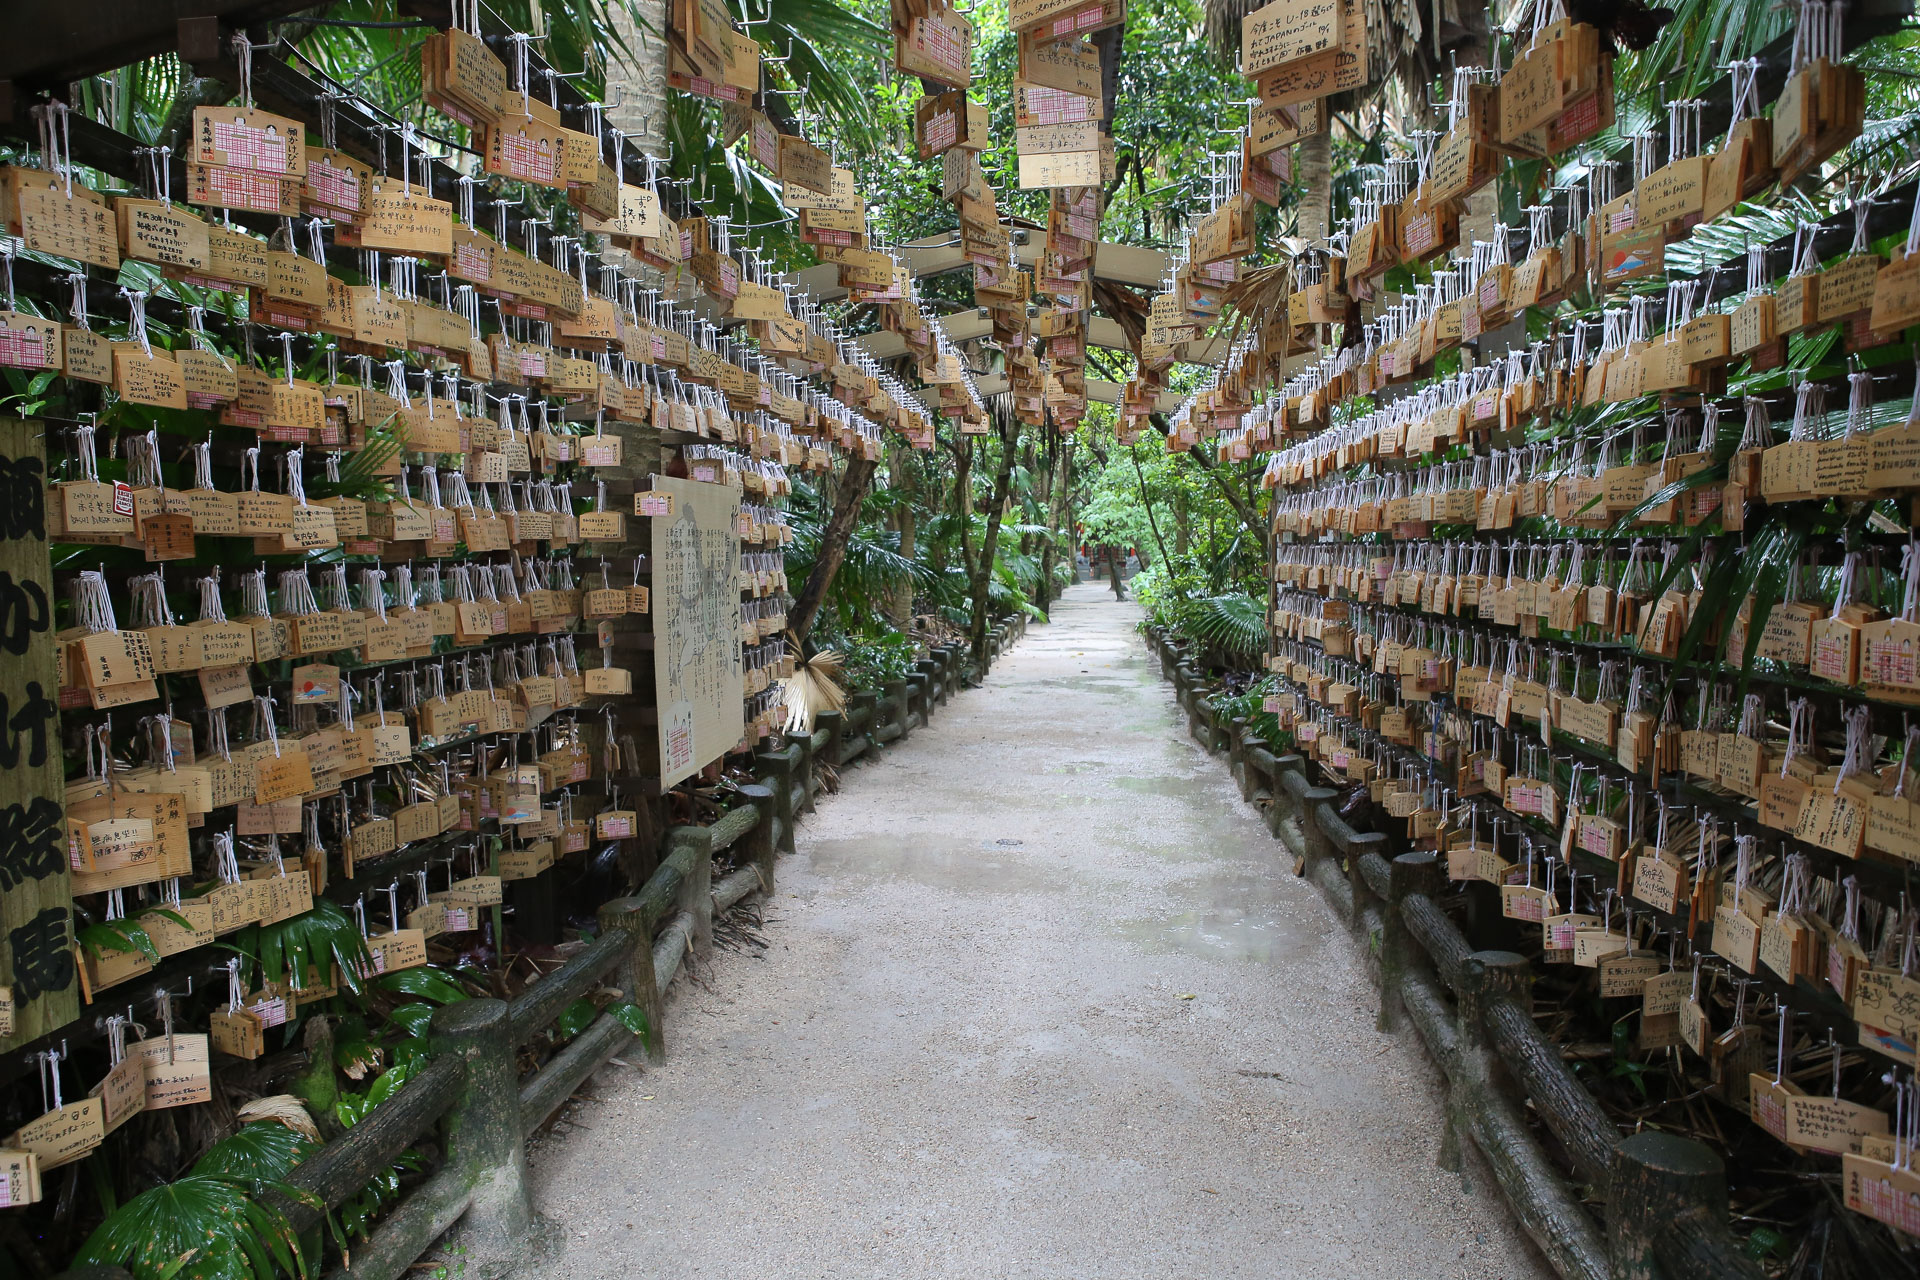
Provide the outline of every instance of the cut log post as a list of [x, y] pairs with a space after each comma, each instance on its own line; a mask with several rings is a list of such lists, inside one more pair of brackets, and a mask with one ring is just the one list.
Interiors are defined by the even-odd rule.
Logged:
[[1531, 969], [1527, 958], [1516, 953], [1501, 951], [1476, 951], [1466, 958], [1457, 999], [1457, 1011], [1462, 1023], [1462, 1032], [1472, 1040], [1484, 1040], [1483, 1021], [1485, 1012], [1493, 1001], [1504, 998], [1530, 1002]]
[[1614, 1280], [1761, 1280], [1766, 1272], [1744, 1253], [1728, 1228], [1728, 1202], [1724, 1163], [1719, 1155], [1703, 1144], [1671, 1134], [1646, 1130], [1623, 1139], [1614, 1150], [1608, 1216], [1608, 1249]]
[[1436, 894], [1443, 886], [1437, 855], [1434, 851], [1419, 851], [1401, 855], [1390, 863], [1390, 887], [1384, 914], [1384, 927], [1380, 944], [1381, 1006], [1376, 1029], [1385, 1032], [1396, 1031], [1403, 1016], [1402, 982], [1409, 966], [1416, 962], [1419, 954], [1417, 945], [1408, 930], [1403, 914], [1404, 901], [1409, 893]]
[[886, 681], [876, 712], [876, 721], [873, 727], [873, 739], [876, 743], [893, 741], [904, 737], [910, 729], [909, 685], [906, 680]]
[[1447, 1131], [1444, 1138], [1441, 1166], [1451, 1172], [1460, 1172], [1460, 1143], [1472, 1132], [1470, 1120], [1481, 1099], [1495, 1094], [1498, 1073], [1493, 1053], [1488, 1049], [1482, 1015], [1488, 1006], [1502, 996], [1526, 992], [1531, 970], [1527, 959], [1513, 952], [1484, 951], [1469, 953], [1460, 964], [1454, 988], [1456, 1031], [1460, 1048], [1460, 1072], [1451, 1080], [1447, 1110]]
[[787, 825], [789, 833], [793, 831], [797, 818], [804, 813], [812, 812], [816, 786], [815, 767], [816, 755], [814, 735], [803, 735], [790, 740], [796, 754], [793, 774], [789, 781], [794, 791]]
[[744, 859], [759, 871], [762, 891], [770, 895], [773, 888], [777, 848], [773, 837], [776, 812], [776, 791], [772, 788], [755, 784], [741, 786], [739, 794], [758, 811], [759, 821], [740, 841]]
[[[1386, 839], [1382, 834], [1353, 832], [1329, 805], [1316, 813], [1316, 818], [1343, 859], [1356, 913], [1370, 910], [1384, 921], [1386, 903], [1383, 884], [1376, 887], [1363, 871], [1363, 859], [1377, 866], [1385, 861]], [[1366, 940], [1370, 951], [1378, 952], [1379, 938], [1370, 937]]]
[[1316, 809], [1323, 804], [1330, 804], [1339, 794], [1330, 788], [1312, 786], [1300, 797], [1299, 824], [1304, 839], [1307, 862], [1311, 865], [1317, 862], [1335, 859], [1339, 854], [1317, 820]]
[[628, 935], [628, 954], [617, 971], [620, 985], [627, 999], [645, 1011], [649, 1028], [645, 1049], [649, 1061], [658, 1062], [664, 1059], [664, 997], [657, 983], [653, 963], [652, 936], [645, 906], [640, 899], [630, 897], [609, 901], [600, 907], [596, 917], [603, 931], [620, 930]]
[[794, 801], [794, 777], [800, 753], [793, 746], [780, 752], [761, 752], [756, 759], [757, 767], [771, 798], [771, 812], [778, 821], [780, 830], [778, 848], [780, 852], [793, 853], [793, 826], [796, 815]]
[[705, 828], [677, 828], [668, 835], [669, 858], [686, 850], [687, 870], [678, 887], [675, 906], [689, 915], [693, 952], [697, 958], [704, 959], [710, 954], [712, 942], [712, 835]]
[[1246, 742], [1247, 722], [1244, 717], [1236, 717], [1229, 721], [1226, 727], [1226, 746], [1230, 774], [1238, 784], [1243, 800], [1251, 800], [1254, 788], [1254, 780], [1249, 769], [1246, 754]]
[[[827, 735], [823, 745], [817, 738], [813, 746], [815, 760], [837, 768], [841, 757], [842, 745], [846, 735], [846, 713], [842, 711], [819, 711], [815, 717], [816, 730]], [[810, 780], [808, 787], [812, 788], [816, 785]]]
[[934, 682], [936, 678], [929, 662], [922, 660], [915, 663], [915, 671], [908, 678], [910, 692], [909, 701], [909, 726], [924, 727], [930, 722]]
[[466, 1062], [466, 1075], [457, 1100], [447, 1119], [448, 1161], [464, 1169], [472, 1198], [457, 1232], [470, 1273], [491, 1280], [510, 1274], [527, 1261], [534, 1214], [527, 1191], [523, 1134], [519, 1113], [516, 1049], [508, 1004], [500, 1000], [472, 999], [439, 1008], [433, 1014], [430, 1037], [437, 1052], [457, 1054]]

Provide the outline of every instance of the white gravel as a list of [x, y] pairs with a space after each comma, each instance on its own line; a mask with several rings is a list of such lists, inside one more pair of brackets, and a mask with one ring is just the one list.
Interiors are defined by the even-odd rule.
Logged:
[[1464, 1178], [1439, 1171], [1439, 1076], [1412, 1038], [1374, 1032], [1375, 997], [1353, 944], [1238, 795], [1224, 767], [1188, 739], [1135, 627], [1139, 610], [1085, 584], [995, 666], [986, 689], [959, 694], [922, 730], [847, 777], [801, 826], [798, 856], [780, 861], [764, 959], [722, 950], [669, 1005], [666, 1064], [648, 1071], [611, 1066], [532, 1156], [536, 1203], [558, 1241], [531, 1271], [558, 1280], [603, 1277], [1052, 1277], [1473, 1278], [1550, 1276], [1477, 1161]]

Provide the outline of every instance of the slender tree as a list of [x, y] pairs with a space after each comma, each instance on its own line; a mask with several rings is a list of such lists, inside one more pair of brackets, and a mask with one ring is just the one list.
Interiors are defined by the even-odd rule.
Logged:
[[1003, 511], [1008, 500], [1018, 445], [1019, 423], [1005, 397], [996, 397], [990, 410], [996, 421], [1001, 449], [1000, 462], [991, 493], [984, 541], [976, 564], [972, 566], [971, 594], [972, 604], [972, 655], [976, 670], [984, 670], [988, 629], [988, 599]]
[[831, 516], [822, 534], [819, 555], [788, 616], [788, 628], [803, 644], [812, 629], [828, 590], [844, 559], [848, 540], [855, 525], [866, 490], [877, 468], [877, 463], [861, 455], [850, 458], [840, 479]]

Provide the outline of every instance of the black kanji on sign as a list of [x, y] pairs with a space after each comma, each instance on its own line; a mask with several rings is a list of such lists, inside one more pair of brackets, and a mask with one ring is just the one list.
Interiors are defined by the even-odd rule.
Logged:
[[41, 880], [59, 871], [63, 864], [65, 840], [61, 805], [46, 797], [35, 797], [29, 805], [11, 804], [0, 810], [0, 890], [10, 891], [25, 882]]
[[16, 1003], [22, 1005], [42, 994], [65, 990], [74, 980], [74, 958], [68, 931], [69, 910], [59, 907], [47, 907], [22, 926], [9, 931], [13, 965], [13, 990]]
[[21, 756], [21, 734], [28, 734], [29, 742], [27, 757], [29, 766], [37, 768], [45, 764], [48, 757], [49, 725], [58, 715], [58, 705], [44, 695], [42, 687], [38, 681], [28, 681], [25, 687], [25, 700], [17, 712], [10, 712], [10, 701], [4, 691], [0, 691], [0, 748], [0, 767], [11, 769], [18, 766]]
[[9, 458], [0, 454], [0, 534], [10, 540], [28, 538], [45, 539], [44, 496], [45, 492], [44, 463], [39, 457]]
[[16, 656], [26, 655], [32, 637], [50, 630], [51, 613], [46, 592], [40, 584], [31, 580], [16, 582], [11, 573], [0, 569], [0, 648]]

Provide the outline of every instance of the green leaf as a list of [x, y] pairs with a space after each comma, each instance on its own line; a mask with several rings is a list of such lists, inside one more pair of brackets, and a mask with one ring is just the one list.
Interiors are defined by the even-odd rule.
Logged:
[[393, 1097], [418, 1071], [423, 1064], [416, 1058], [406, 1063], [398, 1063], [377, 1077], [367, 1092], [366, 1096], [369, 1107], [377, 1106]]
[[1250, 595], [1231, 594], [1205, 597], [1189, 602], [1183, 628], [1196, 639], [1240, 658], [1253, 658], [1265, 650], [1268, 636], [1264, 604]]
[[161, 956], [147, 931], [133, 920], [123, 919], [93, 923], [79, 929], [76, 936], [82, 945], [96, 958], [108, 951], [140, 954], [150, 962], [159, 963]]
[[431, 966], [420, 966], [382, 975], [373, 984], [382, 990], [415, 996], [441, 1004], [455, 1003], [471, 998], [468, 993], [446, 974]]
[[435, 1007], [426, 1003], [410, 1003], [398, 1006], [390, 1012], [389, 1021], [413, 1038], [426, 1036]]
[[[88, 1239], [74, 1259], [74, 1266], [122, 1266], [140, 1280], [272, 1280], [281, 1273], [274, 1260], [276, 1240], [293, 1238], [283, 1214], [256, 1201], [246, 1181], [221, 1174], [196, 1172], [140, 1193], [107, 1217]], [[304, 1255], [296, 1251], [286, 1254], [285, 1272], [301, 1277], [308, 1275]]]
[[563, 1039], [571, 1039], [592, 1024], [600, 1011], [591, 999], [583, 998], [572, 1003], [557, 1016], [554, 1023], [555, 1032]]
[[297, 1164], [318, 1149], [319, 1143], [277, 1121], [257, 1121], [243, 1126], [240, 1130], [210, 1147], [193, 1166], [192, 1172], [260, 1183], [284, 1180]]
[[618, 1002], [608, 1006], [605, 1012], [641, 1040], [642, 1044], [651, 1047], [652, 1041], [652, 1033], [649, 1019], [644, 1009], [631, 1002]]
[[370, 957], [357, 923], [338, 904], [322, 899], [308, 912], [274, 924], [249, 926], [235, 935], [235, 947], [254, 963], [242, 977], [282, 981], [295, 960], [304, 968], [319, 970], [324, 974], [333, 966], [339, 967], [344, 985], [351, 991], [360, 991], [359, 976], [370, 965]]

